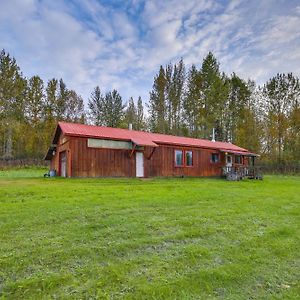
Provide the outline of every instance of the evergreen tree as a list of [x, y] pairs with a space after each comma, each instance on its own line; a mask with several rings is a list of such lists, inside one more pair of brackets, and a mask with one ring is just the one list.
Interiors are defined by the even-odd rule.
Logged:
[[103, 125], [103, 121], [104, 103], [104, 96], [103, 96], [99, 87], [100, 86], [96, 86], [93, 91], [88, 102], [89, 114], [90, 119], [91, 119], [93, 124], [96, 125]]
[[212, 128], [217, 127], [219, 128], [217, 135], [217, 140], [223, 140], [224, 138], [223, 130], [224, 126], [224, 111], [226, 103], [228, 96], [229, 89], [225, 74], [221, 74], [219, 68], [219, 64], [217, 60], [213, 54], [210, 51], [204, 59], [202, 64], [201, 69], [202, 86], [201, 86], [203, 102], [203, 120], [204, 124], [202, 130], [204, 138], [208, 138], [211, 136]]
[[185, 96], [183, 100], [183, 116], [184, 122], [187, 126], [188, 130], [188, 134], [193, 137], [202, 137], [201, 130], [203, 127], [203, 119], [204, 115], [203, 110], [202, 93], [201, 89], [202, 83], [202, 78], [200, 73], [197, 69], [193, 64], [188, 72], [187, 81], [187, 86]]
[[167, 132], [176, 135], [180, 134], [181, 130], [181, 111], [184, 93], [185, 73], [185, 68], [182, 58], [178, 64], [173, 65], [171, 64], [167, 65], [165, 73], [166, 75], [166, 97], [167, 115], [168, 123]]
[[145, 128], [144, 112], [143, 103], [141, 97], [139, 97], [138, 100], [137, 105], [136, 120], [136, 124], [135, 126], [136, 130], [144, 130]]
[[131, 97], [129, 100], [127, 110], [126, 108], [125, 117], [126, 128], [128, 128], [129, 124], [132, 124], [133, 129], [137, 130], [136, 126], [137, 120], [137, 113], [133, 98]]
[[166, 104], [166, 84], [167, 84], [164, 67], [160, 66], [159, 74], [155, 76], [152, 90], [150, 93], [149, 106], [148, 104], [149, 112], [149, 123], [150, 130], [154, 132], [164, 133], [168, 132], [166, 119], [167, 115]]
[[69, 92], [66, 86], [66, 85], [62, 79], [60, 79], [58, 83], [58, 94], [56, 98], [55, 105], [55, 115], [57, 120], [64, 120], [66, 116], [65, 115], [67, 109], [69, 96]]
[[122, 99], [119, 93], [115, 90], [111, 92], [106, 93], [104, 101], [103, 112], [103, 124], [104, 126], [113, 127], [120, 127], [123, 121], [124, 113], [124, 109], [125, 107], [122, 102]]

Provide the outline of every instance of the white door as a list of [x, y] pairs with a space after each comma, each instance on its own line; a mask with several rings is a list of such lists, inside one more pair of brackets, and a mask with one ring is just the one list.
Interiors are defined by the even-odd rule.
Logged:
[[60, 153], [60, 172], [61, 172], [60, 176], [62, 177], [66, 177], [67, 175], [67, 160], [66, 153], [65, 151]]
[[142, 152], [136, 152], [136, 177], [144, 177], [144, 157]]

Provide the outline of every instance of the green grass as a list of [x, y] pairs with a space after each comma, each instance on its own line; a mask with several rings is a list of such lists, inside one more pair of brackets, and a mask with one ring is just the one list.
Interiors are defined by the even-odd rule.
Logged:
[[[0, 299], [205, 299], [300, 299], [300, 177], [267, 176], [264, 181], [229, 182], [219, 179], [97, 179], [21, 178], [13, 172], [0, 173]], [[36, 170], [21, 174], [33, 176], [44, 174]]]
[[0, 179], [5, 178], [24, 178], [41, 177], [46, 173], [48, 173], [48, 169], [44, 167], [38, 167], [32, 168], [34, 167], [29, 167], [27, 168], [14, 168], [10, 169], [0, 170]]

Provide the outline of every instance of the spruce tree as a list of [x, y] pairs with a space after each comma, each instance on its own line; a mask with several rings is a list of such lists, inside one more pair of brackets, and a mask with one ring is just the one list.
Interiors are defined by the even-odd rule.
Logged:
[[203, 122], [204, 124], [202, 130], [204, 138], [210, 138], [211, 136], [212, 128], [217, 127], [219, 128], [219, 132], [217, 134], [217, 140], [224, 140], [223, 132], [224, 124], [224, 110], [227, 98], [228, 98], [228, 86], [225, 74], [221, 74], [219, 68], [219, 64], [217, 60], [213, 54], [210, 51], [204, 59], [201, 68], [202, 85], [201, 90], [202, 90], [203, 112]]
[[104, 96], [103, 96], [99, 87], [100, 86], [96, 86], [89, 99], [88, 104], [89, 113], [89, 117], [94, 125], [102, 125], [104, 124], [103, 120], [104, 106]]
[[133, 98], [131, 97], [129, 100], [127, 108], [125, 114], [125, 121], [127, 129], [130, 123], [131, 125], [132, 123], [133, 129], [138, 129], [136, 128], [137, 118], [137, 114], [136, 109]]
[[182, 106], [183, 108], [183, 119], [188, 129], [188, 134], [193, 137], [200, 137], [204, 135], [201, 132], [203, 125], [203, 115], [204, 117], [203, 108], [202, 93], [201, 89], [202, 83], [202, 78], [200, 73], [197, 69], [195, 65], [192, 65], [188, 72], [187, 79], [187, 86]]
[[144, 130], [145, 128], [144, 112], [143, 103], [141, 98], [139, 95], [137, 104], [136, 121], [136, 130]]
[[152, 132], [164, 133], [168, 132], [167, 125], [168, 125], [166, 120], [167, 116], [166, 99], [166, 84], [167, 84], [164, 67], [160, 66], [159, 74], [155, 76], [154, 81], [153, 87], [150, 93], [149, 106], [148, 104], [149, 112], [149, 126]]
[[104, 101], [103, 114], [103, 123], [105, 126], [112, 127], [119, 127], [122, 125], [124, 114], [124, 110], [125, 106], [123, 105], [122, 98], [118, 92], [116, 91], [118, 90], [114, 90], [111, 92], [106, 93]]

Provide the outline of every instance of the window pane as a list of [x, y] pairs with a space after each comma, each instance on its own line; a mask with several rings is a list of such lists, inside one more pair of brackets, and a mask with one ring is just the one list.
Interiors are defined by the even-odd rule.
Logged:
[[239, 154], [239, 156], [235, 156], [235, 163], [237, 164], [241, 164], [242, 162], [242, 158]]
[[192, 151], [186, 151], [186, 166], [192, 166], [193, 164], [193, 160], [192, 153], [193, 155]]
[[219, 160], [219, 154], [217, 153], [212, 153], [211, 157], [211, 161], [214, 163], [217, 163]]
[[181, 150], [175, 150], [175, 165], [178, 166], [182, 166], [183, 164], [183, 151]]

